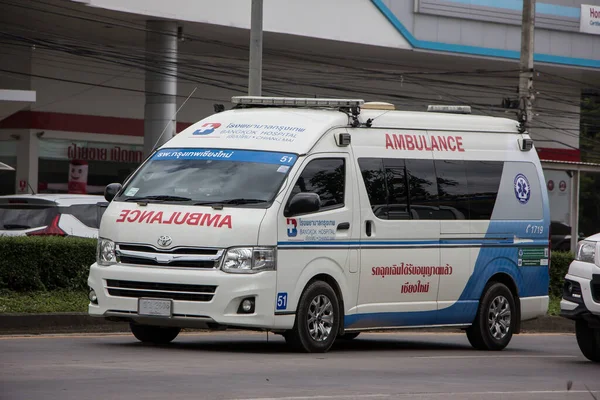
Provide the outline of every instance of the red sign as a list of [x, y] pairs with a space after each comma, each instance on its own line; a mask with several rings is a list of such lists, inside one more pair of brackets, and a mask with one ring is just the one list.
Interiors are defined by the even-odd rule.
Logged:
[[75, 143], [74, 143], [68, 147], [67, 154], [70, 160], [106, 161], [120, 162], [141, 163], [142, 159], [142, 151], [138, 150], [121, 149], [121, 146], [113, 146], [112, 148], [92, 147], [83, 147], [79, 146]]
[[127, 222], [132, 223], [136, 222], [150, 224], [171, 224], [184, 225], [182, 224], [201, 226], [210, 226], [220, 228], [224, 226], [232, 229], [231, 215], [226, 215], [216, 214], [212, 215], [207, 213], [192, 213], [172, 212], [170, 215], [164, 216], [162, 211], [150, 211], [130, 210], [125, 209], [121, 211], [120, 215], [116, 222], [119, 223]]
[[461, 136], [448, 136], [430, 135], [432, 136], [420, 135], [392, 134], [386, 134], [386, 149], [402, 150], [435, 151], [453, 151], [464, 152], [463, 144]]
[[564, 192], [566, 190], [567, 186], [566, 182], [563, 180], [561, 180], [559, 184], [559, 187], [560, 191]]
[[27, 188], [27, 181], [25, 180], [20, 180], [19, 183], [19, 188], [20, 192], [25, 192]]
[[547, 184], [547, 187], [549, 191], [553, 191], [554, 187], [554, 183], [553, 180], [549, 180]]

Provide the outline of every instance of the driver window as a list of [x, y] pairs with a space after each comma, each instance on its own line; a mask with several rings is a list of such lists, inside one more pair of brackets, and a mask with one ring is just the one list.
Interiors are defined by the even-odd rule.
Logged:
[[345, 183], [345, 160], [342, 158], [323, 158], [311, 161], [305, 168], [296, 182], [291, 194], [290, 199], [298, 193], [304, 192], [315, 193], [319, 195], [321, 200], [321, 210], [344, 207]]

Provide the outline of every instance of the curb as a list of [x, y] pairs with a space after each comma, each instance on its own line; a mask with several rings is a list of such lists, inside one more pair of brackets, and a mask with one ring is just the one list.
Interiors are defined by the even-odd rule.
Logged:
[[[73, 333], [108, 333], [129, 332], [129, 323], [107, 321], [101, 318], [92, 317], [85, 313], [49, 313], [47, 314], [0, 314], [0, 335], [4, 335]], [[558, 316], [546, 316], [534, 320], [522, 322], [521, 333], [575, 333], [575, 322]], [[384, 332], [456, 332], [458, 329], [448, 328], [436, 328], [434, 329], [408, 329], [390, 330]]]

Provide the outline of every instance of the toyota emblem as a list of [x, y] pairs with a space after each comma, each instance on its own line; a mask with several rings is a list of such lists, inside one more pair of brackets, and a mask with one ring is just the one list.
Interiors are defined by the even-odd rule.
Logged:
[[167, 247], [168, 246], [172, 243], [172, 239], [170, 236], [166, 235], [163, 235], [159, 237], [157, 242], [159, 246], [163, 247]]

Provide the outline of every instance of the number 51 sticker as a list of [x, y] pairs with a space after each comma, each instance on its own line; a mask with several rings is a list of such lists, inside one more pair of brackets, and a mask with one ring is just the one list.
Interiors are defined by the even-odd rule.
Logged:
[[285, 310], [287, 307], [287, 294], [286, 292], [282, 292], [277, 294], [277, 300], [276, 309], [279, 310]]

